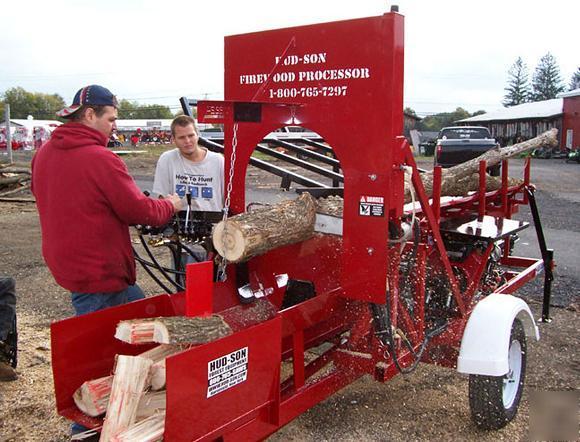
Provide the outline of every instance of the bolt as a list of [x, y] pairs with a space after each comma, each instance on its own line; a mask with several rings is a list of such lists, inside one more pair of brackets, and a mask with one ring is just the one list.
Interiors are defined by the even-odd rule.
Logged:
[[370, 174], [369, 177], [371, 181], [376, 181], [377, 179], [377, 175], [375, 174]]
[[368, 255], [371, 255], [372, 256], [374, 252], [374, 249], [372, 247], [368, 247], [367, 250]]

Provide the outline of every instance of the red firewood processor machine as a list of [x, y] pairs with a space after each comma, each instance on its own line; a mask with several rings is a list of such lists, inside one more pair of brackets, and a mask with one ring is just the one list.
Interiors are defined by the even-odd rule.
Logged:
[[[272, 250], [241, 264], [226, 264], [224, 278], [217, 277], [214, 261], [187, 265], [186, 291], [171, 295], [165, 294], [52, 324], [52, 360], [58, 413], [92, 428], [102, 424], [100, 419], [84, 416], [74, 405], [72, 393], [85, 381], [110, 374], [116, 354], [138, 354], [149, 347], [129, 345], [113, 338], [119, 320], [163, 316], [220, 314], [234, 331], [230, 336], [193, 347], [167, 359], [165, 441], [263, 439], [309, 409], [367, 373], [382, 383], [398, 374], [412, 371], [420, 362], [449, 367], [470, 375], [469, 392], [473, 421], [482, 428], [498, 429], [515, 417], [522, 393], [526, 363], [526, 338], [539, 339], [538, 329], [527, 303], [511, 294], [545, 269], [546, 275], [543, 319], [547, 321], [552, 271], [552, 251], [546, 248], [533, 195], [528, 161], [521, 186], [508, 186], [508, 161], [502, 163], [502, 186], [498, 191], [485, 192], [485, 174], [480, 174], [480, 190], [464, 197], [440, 198], [441, 169], [435, 168], [432, 200], [427, 195], [409, 145], [402, 135], [403, 121], [404, 17], [394, 10], [381, 16], [225, 37], [225, 101], [199, 101], [199, 121], [224, 124], [227, 203], [230, 215], [245, 212], [245, 176], [253, 148], [268, 134], [285, 125], [301, 125], [321, 135], [338, 157], [344, 176], [342, 235], [315, 233], [311, 239]], [[531, 204], [543, 256], [542, 260], [511, 256], [512, 237], [528, 223], [511, 219], [520, 204]], [[262, 297], [245, 304], [238, 293], [247, 285]], [[412, 187], [416, 202], [404, 205], [404, 182]]]

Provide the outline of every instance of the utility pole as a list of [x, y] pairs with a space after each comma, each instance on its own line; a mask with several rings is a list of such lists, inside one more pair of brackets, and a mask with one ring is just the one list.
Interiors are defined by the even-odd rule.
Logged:
[[8, 159], [9, 163], [13, 163], [12, 153], [12, 149], [10, 125], [10, 105], [9, 103], [5, 103], [5, 119], [6, 137], [7, 147]]

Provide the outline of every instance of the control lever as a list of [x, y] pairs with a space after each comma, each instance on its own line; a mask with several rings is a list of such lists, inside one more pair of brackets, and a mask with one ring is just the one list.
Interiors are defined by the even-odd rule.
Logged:
[[185, 223], [185, 228], [186, 232], [190, 232], [189, 222], [189, 218], [191, 209], [191, 200], [192, 196], [191, 193], [187, 193], [186, 196], [187, 203], [187, 207]]

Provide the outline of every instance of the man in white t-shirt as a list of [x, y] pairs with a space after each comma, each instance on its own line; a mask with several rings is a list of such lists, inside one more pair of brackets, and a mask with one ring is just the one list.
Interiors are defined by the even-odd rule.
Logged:
[[[194, 119], [188, 116], [182, 115], [175, 118], [171, 125], [171, 130], [173, 141], [177, 148], [163, 153], [157, 162], [153, 188], [153, 193], [161, 196], [175, 193], [186, 200], [187, 193], [191, 194], [191, 210], [210, 211], [222, 211], [224, 202], [224, 157], [220, 154], [212, 152], [198, 145], [199, 136]], [[189, 247], [193, 255], [183, 252], [181, 264], [174, 261], [174, 267], [181, 271], [183, 263], [188, 263], [206, 260], [207, 255], [204, 249], [199, 245], [194, 245]], [[175, 279], [180, 283], [184, 282], [180, 276]]]
[[192, 201], [192, 209], [207, 211], [222, 211], [223, 205], [224, 159], [222, 155], [210, 151], [198, 145], [199, 136], [194, 119], [188, 116], [182, 115], [175, 118], [171, 125], [173, 140], [177, 148], [163, 153], [158, 160], [154, 179], [153, 192], [158, 195], [165, 195], [175, 193], [184, 198], [190, 192]]

